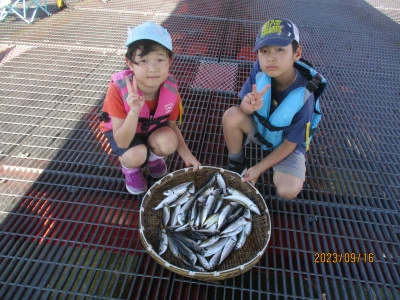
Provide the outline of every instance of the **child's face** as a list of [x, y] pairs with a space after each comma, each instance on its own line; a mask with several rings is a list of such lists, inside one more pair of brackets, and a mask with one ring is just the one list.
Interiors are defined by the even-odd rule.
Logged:
[[167, 78], [169, 73], [169, 69], [172, 62], [167, 53], [163, 48], [159, 47], [144, 56], [140, 56], [142, 50], [138, 49], [135, 54], [131, 61], [127, 60], [128, 65], [134, 73], [139, 89], [143, 90], [154, 89], [158, 89], [161, 85]]
[[288, 74], [292, 74], [294, 61], [300, 59], [301, 55], [301, 49], [300, 45], [295, 53], [293, 53], [293, 47], [290, 43], [288, 46], [266, 46], [258, 50], [258, 58], [262, 71], [271, 77], [277, 79]]

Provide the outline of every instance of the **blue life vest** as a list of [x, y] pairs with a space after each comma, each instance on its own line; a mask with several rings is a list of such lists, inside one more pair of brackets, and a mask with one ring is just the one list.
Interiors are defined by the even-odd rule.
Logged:
[[[327, 83], [326, 79], [316, 72], [312, 67], [301, 61], [296, 61], [294, 65], [309, 81], [306, 87], [299, 87], [291, 91], [283, 101], [278, 106], [274, 112], [270, 115], [271, 99], [271, 88], [262, 97], [263, 104], [261, 108], [254, 112], [254, 119], [257, 125], [258, 131], [256, 135], [264, 150], [270, 150], [279, 146], [284, 141], [283, 130], [291, 124], [294, 116], [303, 106], [309, 97], [311, 93], [314, 93], [315, 103], [313, 116], [311, 122], [306, 125], [306, 138], [304, 144], [307, 151], [312, 138], [315, 133], [322, 116], [319, 104], [319, 98], [325, 90]], [[256, 76], [256, 83], [257, 91], [260, 92], [267, 84], [271, 84], [271, 79], [265, 72], [259, 72]]]

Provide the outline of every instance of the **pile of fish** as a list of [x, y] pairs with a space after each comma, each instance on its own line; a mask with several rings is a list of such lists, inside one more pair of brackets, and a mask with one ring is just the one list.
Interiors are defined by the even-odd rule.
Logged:
[[252, 212], [260, 216], [260, 211], [255, 203], [240, 191], [226, 185], [223, 176], [218, 172], [214, 172], [204, 185], [196, 190], [193, 181], [182, 183], [164, 192], [165, 197], [153, 210], [162, 209], [162, 216], [160, 232], [160, 242], [158, 254], [162, 255], [169, 249], [173, 255], [179, 258], [190, 268], [197, 271], [212, 271], [226, 259], [233, 251], [241, 248], [244, 244], [252, 229]]

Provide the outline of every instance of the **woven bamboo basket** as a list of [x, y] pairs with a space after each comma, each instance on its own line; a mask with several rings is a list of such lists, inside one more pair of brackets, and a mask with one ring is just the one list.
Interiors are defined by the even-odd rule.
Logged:
[[[218, 281], [237, 276], [251, 269], [261, 258], [266, 250], [271, 234], [271, 224], [269, 212], [263, 197], [253, 185], [241, 181], [240, 176], [236, 173], [219, 168], [213, 167], [203, 166], [194, 172], [192, 168], [182, 169], [169, 174], [154, 184], [145, 195], [141, 204], [139, 225], [140, 227], [140, 238], [145, 249], [153, 259], [168, 270], [187, 277], [207, 281]], [[190, 270], [179, 258], [177, 258], [168, 250], [161, 256], [157, 254], [159, 245], [159, 232], [162, 220], [162, 209], [158, 210], [152, 210], [165, 198], [163, 192], [181, 183], [189, 181], [194, 181], [195, 187], [198, 188], [208, 181], [211, 175], [216, 171], [221, 173], [227, 185], [239, 190], [248, 196], [258, 207], [261, 213], [261, 217], [253, 213], [252, 223], [252, 231], [248, 237], [243, 247], [234, 251], [227, 259], [214, 270], [210, 272], [202, 272]]]

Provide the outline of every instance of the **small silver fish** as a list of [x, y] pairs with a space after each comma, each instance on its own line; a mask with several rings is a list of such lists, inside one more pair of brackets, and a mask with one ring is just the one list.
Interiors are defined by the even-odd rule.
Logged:
[[222, 253], [222, 250], [229, 238], [223, 238], [221, 239], [212, 245], [206, 248], [203, 255], [206, 257], [212, 256], [213, 255], [218, 252]]
[[176, 200], [169, 204], [170, 207], [173, 207], [184, 204], [185, 203], [188, 201], [192, 194], [190, 191], [186, 191], [176, 199]]
[[194, 182], [192, 181], [188, 182], [185, 182], [174, 187], [166, 191], [164, 191], [163, 195], [168, 196], [172, 195], [173, 194], [180, 193], [183, 191], [181, 190], [186, 191], [189, 186], [190, 185]]
[[[208, 197], [206, 202], [201, 204], [200, 207], [200, 226], [203, 226], [204, 223], [207, 218], [208, 214], [209, 207], [207, 206], [207, 202], [210, 197]], [[212, 196], [211, 194], [210, 196]]]
[[220, 236], [219, 235], [215, 235], [206, 240], [202, 241], [199, 245], [200, 248], [205, 248], [212, 245], [213, 244], [217, 242], [220, 238]]
[[[244, 226], [244, 230], [247, 236], [248, 235], [251, 233], [252, 227], [252, 223], [251, 221], [247, 223]], [[251, 220], [252, 218], [252, 217], [251, 213], [249, 209], [247, 209], [243, 215], [246, 219]]]
[[179, 239], [175, 239], [177, 247], [178, 248], [180, 253], [186, 257], [190, 262], [193, 265], [195, 265], [197, 260], [197, 257], [195, 253], [187, 246], [181, 241]]
[[[235, 250], [237, 250], [243, 247], [247, 238], [248, 235], [247, 235], [245, 230], [243, 230], [238, 234], [237, 239], [237, 241], [235, 246]], [[251, 225], [251, 222], [250, 223]]]
[[183, 233], [175, 232], [174, 234], [173, 232], [173, 237], [181, 242], [191, 249], [191, 250], [199, 252], [201, 251], [200, 246], [197, 242], [193, 240]]
[[218, 264], [221, 264], [229, 255], [234, 250], [237, 240], [236, 236], [232, 236], [234, 237], [230, 237], [228, 241], [226, 243], [221, 254], [221, 256]]
[[197, 257], [200, 264], [205, 270], [210, 271], [213, 269], [211, 265], [207, 259], [202, 255], [200, 254], [196, 254]]
[[215, 253], [210, 260], [209, 263], [212, 269], [214, 269], [219, 263], [221, 257], [222, 251], [218, 251], [220, 252]]
[[218, 221], [219, 213], [215, 213], [215, 214], [210, 215], [205, 221], [203, 225], [204, 228], [208, 228], [216, 223], [218, 223]]
[[206, 191], [209, 189], [215, 189], [212, 186], [216, 180], [216, 174], [218, 173], [214, 173], [207, 182], [196, 191], [195, 192], [192, 197], [192, 198], [196, 198], [200, 195], [201, 195]]
[[208, 196], [214, 192], [215, 188], [213, 186], [209, 186], [211, 187], [206, 188], [203, 192], [199, 194], [199, 198], [201, 197], [207, 199]]
[[191, 227], [189, 223], [185, 223], [187, 224], [182, 225], [175, 229], [175, 232], [181, 232], [188, 231], [192, 228]]
[[168, 246], [170, 251], [171, 251], [174, 256], [179, 257], [179, 251], [177, 247], [173, 237], [169, 237], [171, 238], [168, 238]]
[[211, 227], [206, 229], [200, 229], [194, 230], [198, 233], [204, 233], [202, 234], [212, 235], [219, 234], [220, 232], [216, 227], [215, 225], [215, 227]]
[[228, 225], [221, 233], [221, 235], [223, 235], [237, 230], [240, 226], [243, 226], [248, 222], [250, 221], [246, 219], [246, 218], [242, 216], [233, 222]]
[[186, 220], [189, 210], [191, 210], [191, 206], [195, 199], [196, 198], [190, 197], [190, 199], [184, 204], [182, 206], [179, 212], [178, 217], [178, 223], [182, 225], [186, 223]]
[[209, 238], [209, 235], [205, 233], [195, 232], [197, 231], [191, 231], [190, 233], [191, 237], [199, 242], [206, 240]]
[[205, 272], [206, 270], [202, 267], [198, 265], [195, 265], [187, 263], [185, 264], [190, 268], [188, 269], [192, 269], [198, 272]]
[[252, 229], [252, 222], [249, 222], [244, 225], [244, 230], [247, 236], [248, 235], [251, 233]]
[[171, 214], [170, 217], [170, 224], [171, 226], [175, 226], [178, 222], [178, 214], [181, 208], [181, 205], [180, 204], [178, 205], [173, 209]]
[[196, 219], [195, 218], [194, 227], [196, 228], [200, 228], [201, 222], [201, 218], [200, 209], [199, 207], [199, 212]]
[[213, 232], [220, 233], [220, 231], [218, 229], [218, 224], [219, 223], [215, 222], [211, 224], [209, 224], [206, 228], [205, 226], [204, 230], [208, 230], [209, 232]]
[[165, 205], [169, 205], [181, 196], [184, 192], [184, 190], [182, 193], [178, 193], [170, 195], [165, 198], [154, 208], [152, 209], [156, 210], [160, 209]]
[[238, 204], [239, 203], [231, 202], [223, 208], [219, 216], [218, 223], [218, 229], [222, 228], [222, 227], [226, 222], [228, 217], [232, 211]]
[[163, 211], [162, 215], [163, 219], [163, 224], [165, 227], [168, 223], [170, 219], [170, 207], [168, 205], [164, 205], [163, 207]]
[[232, 195], [245, 195], [244, 193], [232, 187], [227, 187], [227, 192]]
[[192, 207], [189, 223], [192, 227], [195, 226], [195, 223], [199, 215], [199, 201], [196, 199]]
[[168, 237], [167, 232], [165, 228], [162, 228], [160, 231], [160, 242], [158, 254], [161, 255], [167, 250], [168, 246]]
[[239, 206], [235, 208], [232, 212], [232, 213], [227, 219], [227, 223], [230, 223], [234, 221], [240, 217], [240, 216], [244, 216], [243, 213], [245, 209], [245, 207], [241, 205], [239, 205]]
[[234, 201], [241, 204], [250, 209], [250, 210], [258, 215], [261, 215], [260, 211], [255, 203], [245, 195], [233, 194], [235, 195], [233, 195], [222, 197], [226, 200]]
[[244, 230], [244, 225], [242, 225], [238, 227], [233, 231], [227, 232], [222, 234], [221, 232], [221, 237], [232, 237], [237, 235], [242, 231]]
[[224, 202], [223, 195], [220, 193], [215, 195], [215, 205], [213, 209], [213, 213], [215, 213], [219, 212], [219, 211], [221, 207]]
[[219, 187], [223, 190], [223, 194], [226, 194], [227, 190], [226, 188], [226, 184], [224, 179], [222, 175], [219, 173], [217, 173], [217, 182]]

